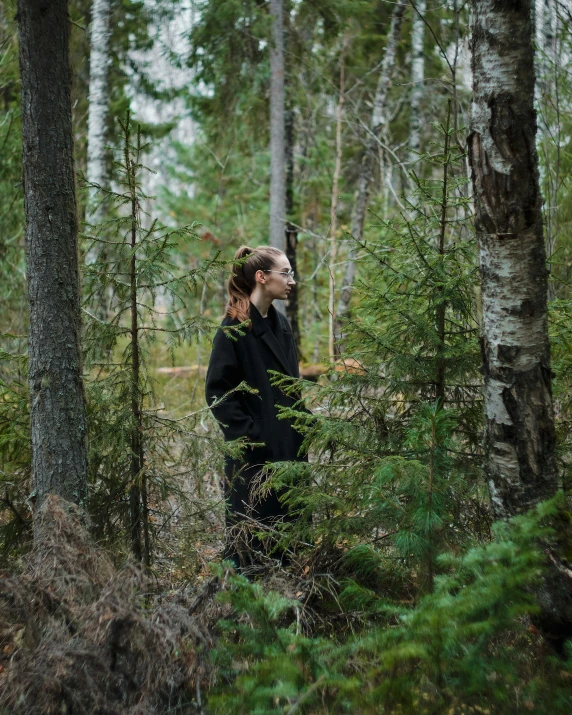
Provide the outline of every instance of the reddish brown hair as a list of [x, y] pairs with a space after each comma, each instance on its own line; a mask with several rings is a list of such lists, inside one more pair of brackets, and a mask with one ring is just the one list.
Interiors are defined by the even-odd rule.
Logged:
[[255, 273], [260, 270], [264, 271], [271, 270], [278, 260], [285, 255], [280, 249], [267, 246], [252, 248], [243, 245], [239, 248], [234, 257], [235, 262], [228, 283], [229, 300], [226, 307], [226, 315], [242, 322], [248, 320], [250, 315], [250, 296], [256, 284]]

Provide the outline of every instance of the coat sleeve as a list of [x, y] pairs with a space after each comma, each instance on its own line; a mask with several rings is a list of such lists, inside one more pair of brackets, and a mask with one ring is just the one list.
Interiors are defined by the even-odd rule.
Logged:
[[[206, 378], [205, 390], [207, 403], [210, 407], [214, 400], [219, 400], [236, 387], [245, 379], [238, 364], [234, 347], [234, 341], [226, 336], [224, 332], [219, 329], [215, 337]], [[245, 410], [240, 398], [240, 393], [236, 392], [227, 396], [218, 406], [211, 408], [214, 416], [220, 425], [226, 440], [232, 440], [242, 437], [247, 437], [252, 441], [256, 441], [259, 435], [259, 427]]]

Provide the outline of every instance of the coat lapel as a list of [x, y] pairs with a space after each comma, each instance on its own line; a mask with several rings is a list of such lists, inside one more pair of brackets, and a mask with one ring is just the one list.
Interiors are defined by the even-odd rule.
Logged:
[[[264, 320], [255, 306], [251, 303], [250, 315], [253, 333], [258, 337], [264, 341], [276, 358], [284, 370], [285, 374], [295, 377], [296, 376], [286, 357], [280, 344], [274, 333], [266, 324]], [[272, 305], [269, 310], [275, 310]], [[279, 326], [278, 331], [282, 332]]]

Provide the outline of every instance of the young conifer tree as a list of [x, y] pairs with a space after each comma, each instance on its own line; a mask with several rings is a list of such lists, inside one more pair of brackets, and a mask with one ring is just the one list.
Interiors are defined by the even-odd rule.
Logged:
[[[434, 127], [442, 134], [442, 146], [422, 158], [433, 165], [435, 178], [417, 181], [416, 195], [399, 220], [381, 222], [376, 240], [359, 243], [358, 250], [366, 279], [357, 288], [361, 298], [354, 318], [346, 323], [346, 372], [332, 372], [335, 379], [316, 389], [314, 417], [299, 417], [317, 461], [308, 465], [282, 465], [276, 476], [280, 482], [294, 485], [290, 493], [291, 504], [314, 519], [299, 520], [297, 528], [306, 530], [299, 538], [335, 549], [351, 573], [365, 575], [398, 559], [409, 567], [416, 583], [423, 590], [432, 590], [438, 554], [466, 539], [477, 539], [489, 524], [480, 481], [480, 380], [475, 302], [476, 270], [473, 239], [467, 217], [468, 202], [462, 190], [466, 181], [459, 166], [461, 156], [451, 140], [453, 130], [448, 124]], [[302, 469], [307, 474], [304, 481], [296, 475]]]
[[[232, 610], [219, 624], [221, 635], [212, 654], [220, 676], [213, 690], [207, 694], [209, 712], [225, 714], [231, 712], [383, 713], [387, 715], [479, 712], [484, 709], [491, 713], [519, 712], [569, 713], [572, 703], [569, 684], [572, 659], [558, 659], [541, 647], [538, 635], [528, 626], [537, 609], [533, 593], [541, 572], [542, 553], [537, 540], [554, 541], [554, 533], [548, 526], [563, 501], [555, 498], [527, 514], [493, 526], [494, 539], [460, 554], [441, 558], [447, 573], [436, 578], [435, 590], [414, 604], [394, 601], [367, 588], [341, 593], [342, 614], [352, 625], [344, 630], [337, 619], [335, 633], [327, 639], [308, 605], [308, 596], [288, 598], [231, 572], [219, 573], [225, 584], [219, 596]], [[299, 587], [315, 589], [315, 579]]]
[[[192, 225], [171, 230], [143, 213], [142, 204], [153, 199], [144, 194], [141, 185], [144, 147], [139, 126], [135, 129], [129, 115], [120, 125], [123, 141], [122, 159], [116, 162], [117, 188], [103, 190], [107, 214], [114, 217], [91, 229], [90, 243], [100, 243], [110, 250], [92, 252], [99, 260], [85, 266], [87, 363], [92, 378], [88, 385], [90, 449], [91, 508], [96, 525], [105, 537], [116, 536], [115, 522], [120, 518], [126, 524], [133, 556], [149, 565], [152, 553], [152, 508], [174, 490], [182, 500], [181, 482], [171, 478], [183, 463], [190, 470], [196, 443], [191, 434], [196, 414], [173, 420], [162, 414], [154, 394], [154, 381], [148, 362], [151, 347], [162, 337], [171, 351], [180, 341], [190, 340], [211, 327], [209, 321], [191, 314], [195, 289], [217, 265], [216, 259], [189, 271], [177, 257], [184, 254], [185, 243], [197, 237]], [[96, 302], [103, 293], [108, 301], [108, 319], [99, 318]]]

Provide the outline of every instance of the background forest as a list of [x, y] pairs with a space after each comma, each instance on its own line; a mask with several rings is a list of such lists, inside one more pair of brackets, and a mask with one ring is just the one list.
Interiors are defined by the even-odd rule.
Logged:
[[[572, 709], [572, 567], [570, 435], [572, 416], [572, 74], [572, 4], [567, 0], [505, 2], [448, 0], [53, 0], [48, 12], [38, 0], [2, 0], [0, 7], [0, 297], [0, 713], [569, 713]], [[285, 487], [295, 520], [276, 529], [250, 525], [271, 552], [240, 572], [224, 561], [223, 460], [246, 445], [225, 442], [203, 398], [212, 338], [226, 307], [226, 280], [240, 244], [281, 246], [295, 269], [297, 286], [284, 309], [298, 343], [302, 379], [274, 378], [284, 391], [301, 392], [310, 411], [284, 410], [304, 435], [310, 461], [268, 465], [257, 488]], [[50, 156], [42, 143], [50, 101], [70, 109], [69, 140]], [[50, 206], [42, 213], [33, 193], [36, 182]], [[46, 445], [59, 445], [61, 461], [51, 465]], [[52, 261], [58, 235], [70, 240]], [[272, 549], [287, 553], [286, 565], [272, 556]], [[67, 314], [68, 298], [82, 313]], [[498, 142], [487, 145], [485, 124]]]

